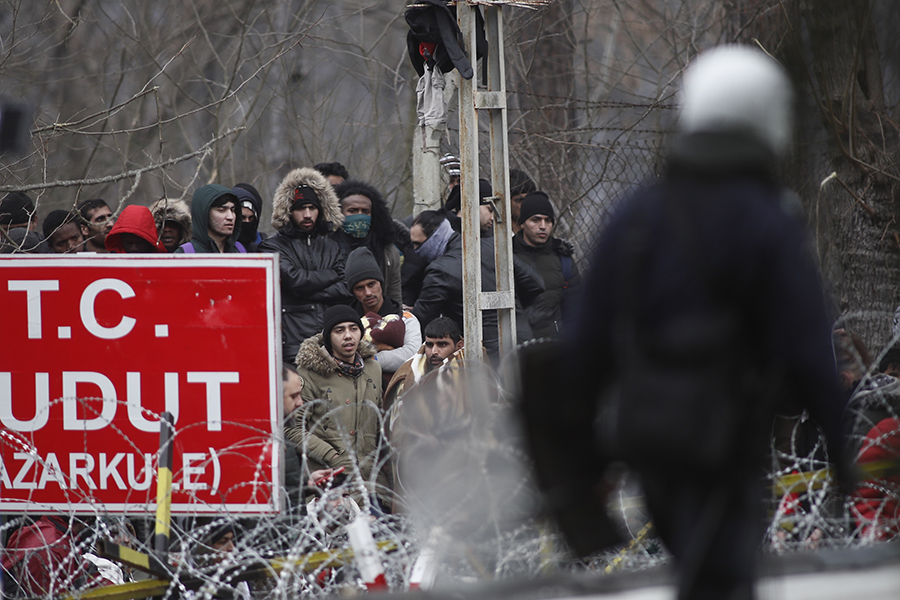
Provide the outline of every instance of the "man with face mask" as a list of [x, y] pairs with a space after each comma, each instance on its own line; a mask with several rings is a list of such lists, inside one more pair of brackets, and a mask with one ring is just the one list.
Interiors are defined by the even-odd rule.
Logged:
[[335, 192], [339, 198], [341, 211], [344, 217], [343, 225], [332, 234], [333, 239], [340, 245], [342, 254], [345, 260], [352, 250], [361, 247], [367, 247], [371, 252], [384, 276], [384, 294], [398, 303], [402, 303], [401, 286], [401, 267], [399, 250], [395, 244], [395, 232], [394, 223], [387, 205], [380, 193], [372, 186], [361, 181], [350, 179], [337, 186]]
[[239, 240], [248, 252], [256, 252], [260, 243], [267, 237], [264, 233], [258, 231], [262, 209], [262, 197], [253, 185], [246, 183], [238, 183], [232, 188], [232, 192], [236, 195], [240, 203], [240, 215], [242, 222], [242, 226]]

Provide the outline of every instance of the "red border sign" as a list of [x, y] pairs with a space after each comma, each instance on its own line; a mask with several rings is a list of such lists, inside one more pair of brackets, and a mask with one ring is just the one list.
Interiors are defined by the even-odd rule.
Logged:
[[262, 513], [278, 511], [282, 498], [281, 451], [283, 405], [280, 399], [280, 306], [277, 255], [238, 256], [176, 255], [157, 257], [112, 255], [0, 258], [0, 305], [4, 310], [0, 333], [0, 510], [20, 512], [58, 509], [79, 512], [148, 511], [156, 501], [156, 463], [159, 451], [159, 413], [167, 409], [175, 415], [172, 512], [213, 512]]

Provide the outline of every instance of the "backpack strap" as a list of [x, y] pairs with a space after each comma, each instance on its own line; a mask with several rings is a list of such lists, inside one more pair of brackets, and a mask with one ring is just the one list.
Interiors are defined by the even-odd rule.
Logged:
[[240, 242], [236, 241], [235, 244], [236, 249], [241, 253], [247, 253], [246, 249]]
[[191, 254], [196, 253], [196, 251], [192, 243], [188, 242], [189, 243], [186, 243], [181, 246], [184, 252], [184, 253]]

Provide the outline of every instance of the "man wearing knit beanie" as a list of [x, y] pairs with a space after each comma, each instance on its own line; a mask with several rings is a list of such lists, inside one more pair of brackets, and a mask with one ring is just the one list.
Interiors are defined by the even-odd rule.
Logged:
[[[361, 336], [362, 326], [360, 318], [354, 310], [348, 306], [344, 305], [338, 305], [328, 309], [325, 313], [323, 330], [322, 334], [323, 338], [323, 345], [328, 352], [337, 358], [349, 356], [352, 360], [359, 345], [359, 340]], [[351, 338], [355, 337], [355, 341], [352, 345], [352, 353], [347, 354], [351, 350], [347, 344], [339, 344], [339, 347], [333, 349], [333, 340], [331, 336], [332, 331], [341, 324], [342, 330], [353, 331], [351, 325], [356, 325], [356, 331], [360, 332], [360, 336], [350, 336]]]
[[[356, 483], [365, 486], [373, 505], [391, 506], [391, 501], [386, 474], [378, 473], [381, 423], [382, 389], [382, 376], [380, 364], [374, 359], [375, 349], [372, 344], [362, 339], [362, 323], [356, 311], [345, 305], [335, 305], [324, 312], [322, 333], [304, 340], [294, 360], [304, 384], [301, 394], [304, 404], [304, 412], [295, 425], [286, 429], [286, 437], [307, 457], [309, 470], [344, 467], [347, 473], [355, 473], [354, 462], [358, 465], [362, 480]], [[362, 503], [362, 495], [353, 498]]]
[[352, 251], [348, 256], [345, 268], [345, 278], [355, 299], [350, 305], [360, 317], [366, 317], [364, 339], [372, 342], [378, 351], [376, 357], [382, 369], [386, 383], [398, 368], [416, 353], [422, 342], [420, 323], [412, 313], [403, 309], [402, 305], [397, 302], [384, 293], [384, 277], [371, 251], [363, 246]]
[[23, 192], [9, 192], [0, 202], [0, 253], [36, 252], [43, 242], [43, 238], [37, 231], [38, 220], [33, 202], [29, 196]]
[[347, 280], [348, 287], [352, 290], [356, 284], [364, 280], [373, 279], [384, 285], [384, 276], [378, 264], [370, 250], [364, 246], [351, 251], [347, 258], [345, 268], [345, 276]]
[[570, 288], [578, 282], [577, 270], [573, 260], [574, 249], [569, 242], [552, 236], [555, 220], [555, 213], [548, 195], [541, 191], [533, 191], [525, 196], [520, 208], [518, 221], [521, 229], [513, 237], [513, 249], [515, 256], [539, 273], [544, 278], [545, 290], [526, 310], [526, 316], [536, 338], [558, 336], [562, 319], [563, 302], [570, 293]]

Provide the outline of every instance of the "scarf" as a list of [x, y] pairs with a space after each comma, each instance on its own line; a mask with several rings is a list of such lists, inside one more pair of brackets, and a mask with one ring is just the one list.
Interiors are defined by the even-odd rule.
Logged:
[[333, 357], [337, 365], [339, 371], [344, 374], [355, 378], [359, 376], [363, 371], [364, 367], [364, 363], [361, 356], [358, 352], [355, 357], [354, 363], [348, 363], [341, 360], [336, 357]]
[[453, 231], [449, 221], [445, 219], [441, 224], [423, 244], [416, 250], [417, 254], [421, 256], [429, 263], [443, 254]]

